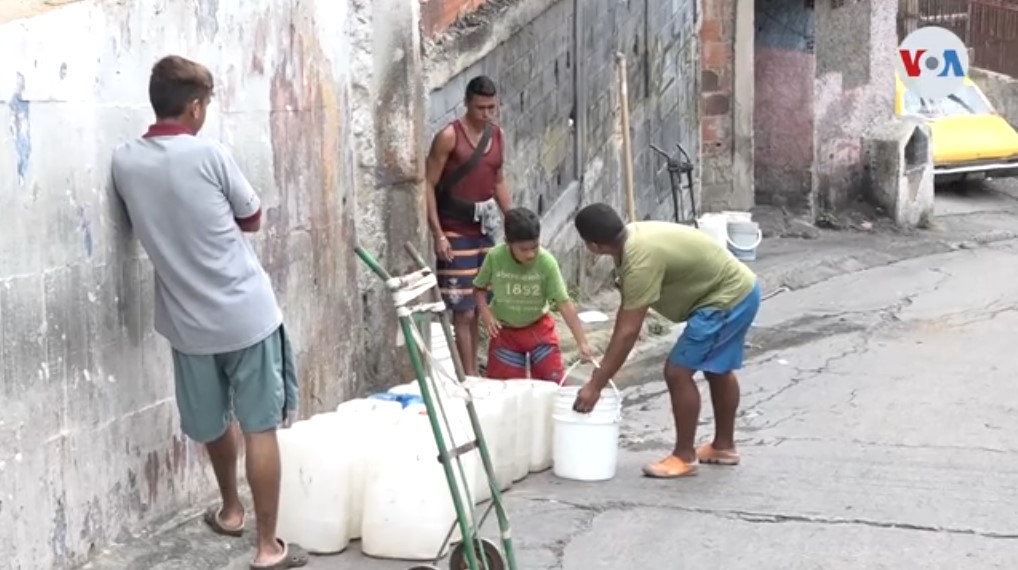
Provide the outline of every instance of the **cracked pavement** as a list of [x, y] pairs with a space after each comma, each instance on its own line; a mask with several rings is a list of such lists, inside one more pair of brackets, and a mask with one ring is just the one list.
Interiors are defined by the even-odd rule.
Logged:
[[[765, 301], [750, 340], [755, 356], [742, 374], [743, 394], [739, 431], [743, 465], [733, 468], [703, 466], [698, 478], [671, 482], [642, 478], [640, 464], [667, 452], [674, 436], [658, 362], [627, 370], [622, 380], [627, 401], [618, 476], [608, 483], [583, 484], [559, 480], [548, 473], [530, 477], [507, 493], [521, 569], [716, 568], [747, 569], [1006, 568], [1018, 557], [1018, 532], [1012, 523], [1016, 505], [1014, 477], [1018, 462], [1012, 435], [1018, 423], [1008, 377], [1018, 370], [1005, 356], [1011, 349], [1010, 332], [1018, 326], [1018, 245], [1010, 243], [931, 256], [839, 277], [802, 290], [784, 293]], [[316, 568], [407, 569], [411, 564], [362, 559], [353, 551]], [[709, 405], [705, 405], [701, 436], [709, 437], [712, 428]]]
[[[1012, 240], [974, 249], [962, 248], [843, 275], [773, 297], [764, 302], [750, 338], [750, 358], [740, 376], [743, 390], [737, 434], [743, 461], [738, 468], [703, 466], [697, 478], [667, 481], [644, 479], [639, 468], [670, 450], [674, 433], [660, 367], [669, 344], [660, 343], [632, 361], [617, 380], [626, 398], [618, 474], [612, 481], [588, 484], [559, 480], [549, 472], [530, 476], [506, 494], [520, 570], [580, 570], [655, 567], [781, 570], [1013, 568], [1018, 556], [1018, 530], [1015, 526], [1017, 454], [1014, 436], [1018, 420], [1010, 379], [1018, 370], [1018, 362], [1007, 357], [1018, 321], [1018, 242]], [[250, 542], [213, 536], [194, 520], [147, 537], [144, 545], [117, 549], [90, 566], [94, 570], [247, 569]], [[407, 570], [421, 563], [363, 558], [355, 542], [340, 556], [313, 558], [308, 569]], [[704, 402], [700, 438], [709, 438], [713, 422], [706, 387], [701, 380]], [[485, 536], [497, 537], [492, 519]]]

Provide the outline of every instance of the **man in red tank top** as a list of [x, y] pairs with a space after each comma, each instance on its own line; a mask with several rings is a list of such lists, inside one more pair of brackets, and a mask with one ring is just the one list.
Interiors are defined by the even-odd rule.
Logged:
[[[444, 301], [452, 311], [457, 349], [467, 375], [479, 376], [477, 360], [479, 337], [478, 322], [472, 284], [487, 253], [494, 245], [491, 232], [501, 225], [501, 215], [510, 208], [510, 195], [503, 173], [503, 132], [493, 121], [497, 108], [497, 90], [493, 81], [485, 76], [476, 76], [466, 86], [465, 100], [466, 112], [462, 117], [443, 128], [433, 139], [426, 164], [426, 195], [428, 219], [437, 259], [436, 274]], [[481, 140], [488, 140], [480, 149]]]

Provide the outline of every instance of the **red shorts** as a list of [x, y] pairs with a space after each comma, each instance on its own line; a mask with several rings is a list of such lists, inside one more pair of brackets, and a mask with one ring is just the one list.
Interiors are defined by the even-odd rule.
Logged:
[[497, 337], [489, 340], [488, 354], [486, 374], [488, 378], [502, 380], [528, 378], [527, 371], [528, 356], [530, 368], [530, 378], [557, 382], [561, 380], [564, 370], [559, 340], [554, 319], [547, 314], [533, 324], [522, 328], [502, 327]]

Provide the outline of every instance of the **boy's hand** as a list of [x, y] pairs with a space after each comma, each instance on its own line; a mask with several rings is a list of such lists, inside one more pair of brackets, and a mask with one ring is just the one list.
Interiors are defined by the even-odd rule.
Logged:
[[492, 311], [484, 311], [481, 317], [489, 338], [496, 338], [500, 331], [500, 325], [497, 320], [491, 312]]
[[593, 362], [595, 354], [593, 349], [588, 343], [584, 342], [578, 346], [579, 355], [582, 362], [587, 363]]

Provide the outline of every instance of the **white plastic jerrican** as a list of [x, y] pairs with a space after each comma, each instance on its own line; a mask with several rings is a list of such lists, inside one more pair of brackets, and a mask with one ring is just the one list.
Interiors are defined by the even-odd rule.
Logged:
[[[476, 377], [467, 379], [467, 384], [474, 400], [475, 409], [480, 417], [482, 430], [488, 448], [497, 486], [501, 492], [511, 487], [514, 473], [516, 434], [517, 399], [507, 390], [504, 382]], [[487, 500], [490, 496], [487, 480], [483, 472], [478, 476], [475, 494], [479, 497], [479, 501]], [[483, 492], [478, 486], [484, 487]], [[485, 410], [482, 415], [481, 408]]]
[[613, 479], [617, 468], [622, 398], [612, 381], [604, 391], [591, 413], [582, 414], [572, 410], [580, 386], [562, 386], [558, 389], [554, 406], [553, 473], [560, 478], [579, 481], [601, 481]]
[[728, 240], [728, 223], [727, 218], [724, 214], [716, 213], [707, 213], [702, 215], [697, 221], [698, 228], [721, 246], [727, 248]]
[[330, 554], [341, 552], [349, 545], [351, 518], [349, 508], [350, 495], [349, 491], [351, 460], [350, 453], [341, 445], [345, 438], [335, 436], [342, 428], [342, 421], [336, 412], [316, 416], [310, 420], [301, 421], [288, 428], [277, 431], [282, 466], [277, 527], [279, 534], [315, 553]]
[[[424, 404], [414, 404], [404, 409], [395, 428], [382, 446], [387, 450], [369, 468], [365, 491], [362, 552], [373, 557], [409, 560], [427, 560], [447, 554], [448, 544], [439, 552], [448, 533], [457, 519], [452, 497], [442, 465], [437, 460], [438, 450]], [[473, 439], [463, 401], [456, 397], [442, 400], [453, 433], [449, 434], [443, 424], [442, 429], [447, 449], [451, 449]], [[465, 485], [474, 485], [479, 456], [473, 453], [461, 455], [465, 481], [454, 463], [453, 470], [468, 517], [472, 517], [472, 505]], [[462, 539], [458, 526], [452, 536], [451, 543]]]
[[533, 417], [534, 411], [533, 388], [532, 382], [526, 379], [515, 379], [504, 381], [507, 389], [516, 399], [516, 414], [513, 425], [513, 430], [515, 434], [515, 442], [513, 452], [513, 467], [512, 482], [519, 482], [528, 476], [530, 472], [531, 449], [533, 441]]
[[550, 468], [553, 462], [552, 446], [553, 442], [553, 424], [552, 420], [553, 410], [559, 386], [553, 382], [531, 380], [533, 388], [533, 400], [531, 416], [532, 422], [532, 433], [529, 466], [529, 472], [534, 473], [544, 471]]
[[369, 466], [377, 456], [385, 455], [386, 451], [381, 444], [388, 440], [388, 433], [395, 428], [396, 423], [402, 412], [402, 406], [399, 402], [359, 398], [344, 402], [337, 407], [337, 412], [346, 424], [346, 430], [334, 440], [347, 442], [350, 458], [349, 479], [348, 483], [349, 495], [349, 522], [348, 529], [351, 540], [361, 538], [364, 503], [364, 488]]

